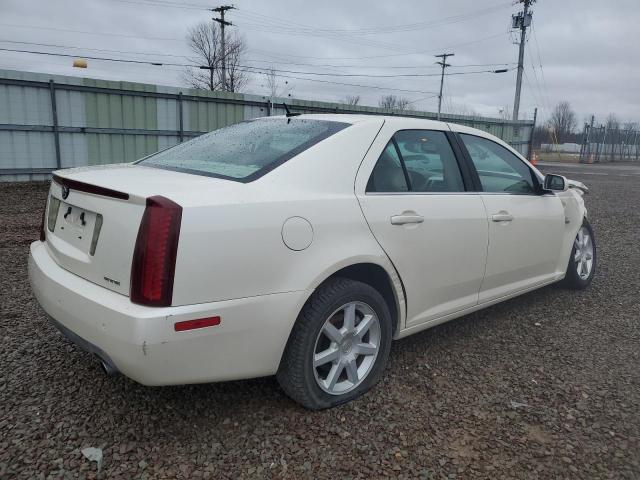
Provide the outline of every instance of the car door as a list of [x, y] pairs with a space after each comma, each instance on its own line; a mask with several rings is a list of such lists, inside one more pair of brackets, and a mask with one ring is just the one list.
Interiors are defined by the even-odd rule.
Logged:
[[464, 178], [454, 152], [458, 149], [454, 136], [449, 132], [434, 130], [414, 129], [398, 130], [389, 127], [381, 131], [361, 166], [356, 183], [356, 193], [371, 231], [396, 268], [403, 283], [407, 302], [407, 326], [417, 325], [476, 305], [484, 272], [488, 238], [488, 229], [484, 207], [478, 193], [466, 191]]
[[565, 213], [561, 200], [552, 193], [544, 193], [534, 172], [525, 162], [504, 146], [488, 138], [467, 133], [459, 133], [464, 149], [474, 169], [482, 191], [481, 198], [485, 205], [489, 227], [489, 242], [486, 271], [479, 296], [480, 303], [493, 300], [509, 294], [551, 281], [557, 277], [556, 269], [564, 238]]

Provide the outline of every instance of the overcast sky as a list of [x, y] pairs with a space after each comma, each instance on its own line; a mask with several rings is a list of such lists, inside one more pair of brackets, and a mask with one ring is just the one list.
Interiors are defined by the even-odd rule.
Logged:
[[[283, 75], [319, 79], [323, 83], [284, 77], [292, 97], [338, 102], [347, 95], [361, 95], [361, 104], [376, 105], [381, 94], [394, 94], [408, 98], [415, 109], [437, 111], [438, 69], [433, 54], [453, 52], [451, 74], [445, 78], [444, 112], [462, 113], [472, 111], [493, 117], [513, 105], [517, 57], [516, 32], [510, 30], [511, 14], [522, 8], [520, 3], [496, 0], [405, 0], [389, 2], [362, 0], [312, 2], [288, 0], [253, 1], [237, 0], [227, 17], [247, 43], [246, 64], [262, 68], [273, 67]], [[521, 117], [531, 117], [535, 106], [539, 108], [543, 119], [558, 101], [569, 100], [575, 109], [580, 124], [593, 112], [602, 121], [612, 111], [622, 120], [640, 120], [640, 54], [636, 44], [640, 19], [640, 0], [539, 0], [533, 7], [533, 26], [526, 47]], [[212, 16], [206, 9], [220, 4], [201, 0], [0, 0], [0, 48], [70, 53], [85, 56], [111, 57], [186, 64], [189, 52], [184, 38], [189, 27]], [[182, 66], [159, 67], [91, 60], [86, 71], [71, 67], [73, 59], [0, 51], [0, 68], [184, 86]], [[263, 75], [255, 74], [245, 89], [246, 93], [267, 94]], [[506, 73], [460, 74], [501, 68], [513, 69]], [[434, 74], [421, 77], [379, 77], [400, 74]], [[337, 77], [330, 74], [364, 74], [369, 77]], [[339, 85], [325, 82], [342, 82], [361, 86]], [[315, 77], [307, 72], [329, 74]]]

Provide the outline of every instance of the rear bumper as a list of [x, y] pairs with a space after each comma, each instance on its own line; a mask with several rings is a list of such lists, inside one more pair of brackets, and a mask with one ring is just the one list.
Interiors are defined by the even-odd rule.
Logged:
[[105, 373], [112, 374], [118, 372], [117, 368], [107, 353], [102, 350], [98, 347], [85, 340], [63, 325], [52, 317], [49, 316], [49, 321], [69, 340], [90, 353], [94, 354], [102, 362]]
[[[53, 319], [57, 328], [73, 341], [93, 353], [133, 380], [146, 385], [162, 385], [196, 383], [256, 377], [274, 374], [277, 370], [288, 337], [297, 315], [310, 292], [305, 290], [202, 304], [161, 308], [145, 307], [131, 303], [128, 297], [108, 290], [81, 278], [59, 267], [50, 256], [46, 244], [35, 241], [30, 247], [29, 276], [34, 294], [45, 312]], [[173, 331], [175, 322], [220, 315], [222, 324], [214, 327], [180, 332]]]

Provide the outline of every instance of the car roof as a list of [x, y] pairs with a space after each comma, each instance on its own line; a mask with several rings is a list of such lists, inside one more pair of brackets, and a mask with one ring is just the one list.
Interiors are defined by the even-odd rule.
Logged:
[[[398, 125], [399, 128], [406, 128], [411, 127], [418, 128], [448, 130], [461, 133], [468, 133], [493, 139], [501, 140], [485, 131], [459, 124], [424, 118], [396, 115], [362, 114], [353, 114], [334, 113], [330, 114], [305, 114], [297, 115], [293, 118], [322, 120], [327, 121], [345, 122], [352, 124], [359, 124], [369, 122], [379, 123], [381, 119], [387, 124], [393, 126]], [[271, 117], [262, 117], [265, 119], [282, 119], [286, 116], [273, 116]]]
[[[378, 122], [381, 120], [391, 123], [399, 122], [406, 122], [408, 121], [423, 125], [423, 128], [438, 128], [449, 129], [449, 123], [428, 119], [404, 116], [383, 115], [373, 114], [351, 114], [333, 113], [331, 114], [305, 114], [297, 115], [293, 118], [323, 120], [327, 121], [346, 122], [352, 124], [370, 122]], [[263, 117], [266, 118], [287, 118], [284, 116], [275, 116], [273, 117]]]
[[[522, 159], [526, 161], [524, 157], [506, 142], [499, 138], [485, 131], [464, 125], [423, 118], [395, 115], [361, 114], [349, 114], [333, 113], [331, 114], [305, 114], [297, 115], [293, 118], [322, 120], [327, 121], [345, 122], [352, 124], [362, 124], [368, 122], [372, 122], [379, 123], [382, 119], [386, 125], [400, 129], [426, 129], [449, 130], [459, 133], [465, 133], [486, 138], [500, 144], [519, 156]], [[264, 117], [264, 118], [281, 119], [286, 118], [285, 116]]]
[[[525, 162], [536, 174], [540, 178], [544, 177], [520, 152], [503, 140], [485, 131], [463, 125], [422, 118], [394, 115], [360, 114], [334, 113], [324, 113], [322, 114], [303, 114], [292, 117], [299, 119], [311, 119], [325, 121], [343, 122], [354, 125], [364, 125], [368, 124], [377, 126], [376, 131], [381, 127], [385, 129], [385, 135], [390, 135], [394, 131], [418, 129], [450, 131], [462, 134], [467, 134], [488, 139], [504, 147]], [[284, 120], [288, 117], [283, 116], [261, 117], [265, 120], [274, 119]], [[344, 129], [343, 132], [347, 133], [351, 129]], [[339, 137], [342, 133], [334, 136]]]

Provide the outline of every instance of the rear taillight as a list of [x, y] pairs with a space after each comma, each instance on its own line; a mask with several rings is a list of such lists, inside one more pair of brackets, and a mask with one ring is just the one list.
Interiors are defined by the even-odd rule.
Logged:
[[130, 298], [132, 302], [150, 306], [169, 306], [172, 302], [174, 276], [182, 212], [182, 208], [170, 200], [161, 196], [147, 198], [146, 207], [139, 230], [135, 247], [132, 264]]

